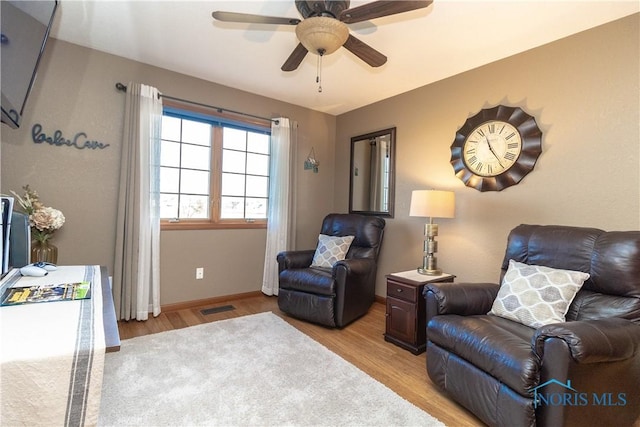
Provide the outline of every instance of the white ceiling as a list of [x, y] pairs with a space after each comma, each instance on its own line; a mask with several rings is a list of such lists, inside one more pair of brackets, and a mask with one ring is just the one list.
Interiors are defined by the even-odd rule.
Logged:
[[[62, 0], [51, 35], [55, 38], [250, 92], [334, 115], [340, 114], [585, 30], [639, 12], [640, 4], [637, 0], [612, 1], [536, 0], [485, 1], [436, 0], [427, 8], [356, 24], [349, 25], [352, 34], [387, 56], [389, 61], [380, 68], [371, 68], [344, 48], [324, 58], [322, 68], [322, 93], [318, 93], [316, 81], [317, 57], [309, 53], [298, 69], [287, 73], [279, 69], [297, 44], [294, 26], [225, 23], [214, 20], [210, 13], [215, 10], [300, 18], [292, 0], [243, 1], [112, 1]], [[353, 0], [350, 7], [370, 2]], [[172, 88], [158, 88], [170, 95]]]

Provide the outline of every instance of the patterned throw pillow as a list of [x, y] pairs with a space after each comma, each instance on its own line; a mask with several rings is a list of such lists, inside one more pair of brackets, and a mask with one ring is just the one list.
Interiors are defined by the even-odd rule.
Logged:
[[534, 329], [547, 324], [564, 322], [566, 314], [571, 303], [585, 281], [589, 278], [590, 274], [576, 271], [556, 269], [543, 266], [529, 265], [509, 260], [509, 266], [491, 310], [488, 314], [494, 315], [516, 321]]
[[315, 252], [311, 266], [312, 267], [326, 267], [331, 268], [337, 261], [344, 260], [352, 242], [354, 240], [354, 236], [331, 236], [320, 234], [318, 240], [318, 245]]

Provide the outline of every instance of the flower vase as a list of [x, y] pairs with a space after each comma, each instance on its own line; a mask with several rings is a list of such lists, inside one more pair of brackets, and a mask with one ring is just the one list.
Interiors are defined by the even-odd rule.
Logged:
[[50, 263], [57, 264], [58, 248], [47, 240], [41, 241], [33, 240], [31, 246], [31, 262], [33, 263], [41, 261]]

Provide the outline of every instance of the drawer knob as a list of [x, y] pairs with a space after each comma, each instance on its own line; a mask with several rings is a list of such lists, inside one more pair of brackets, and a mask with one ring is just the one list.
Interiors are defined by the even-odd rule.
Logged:
[[399, 288], [397, 290], [398, 293], [401, 293], [403, 290]]

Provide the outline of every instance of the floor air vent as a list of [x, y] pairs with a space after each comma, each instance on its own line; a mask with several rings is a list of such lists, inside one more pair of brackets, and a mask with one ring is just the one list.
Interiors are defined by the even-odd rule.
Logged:
[[200, 311], [202, 315], [208, 315], [222, 312], [234, 310], [236, 308], [232, 305], [226, 305], [224, 306], [214, 307], [212, 308], [204, 309]]

